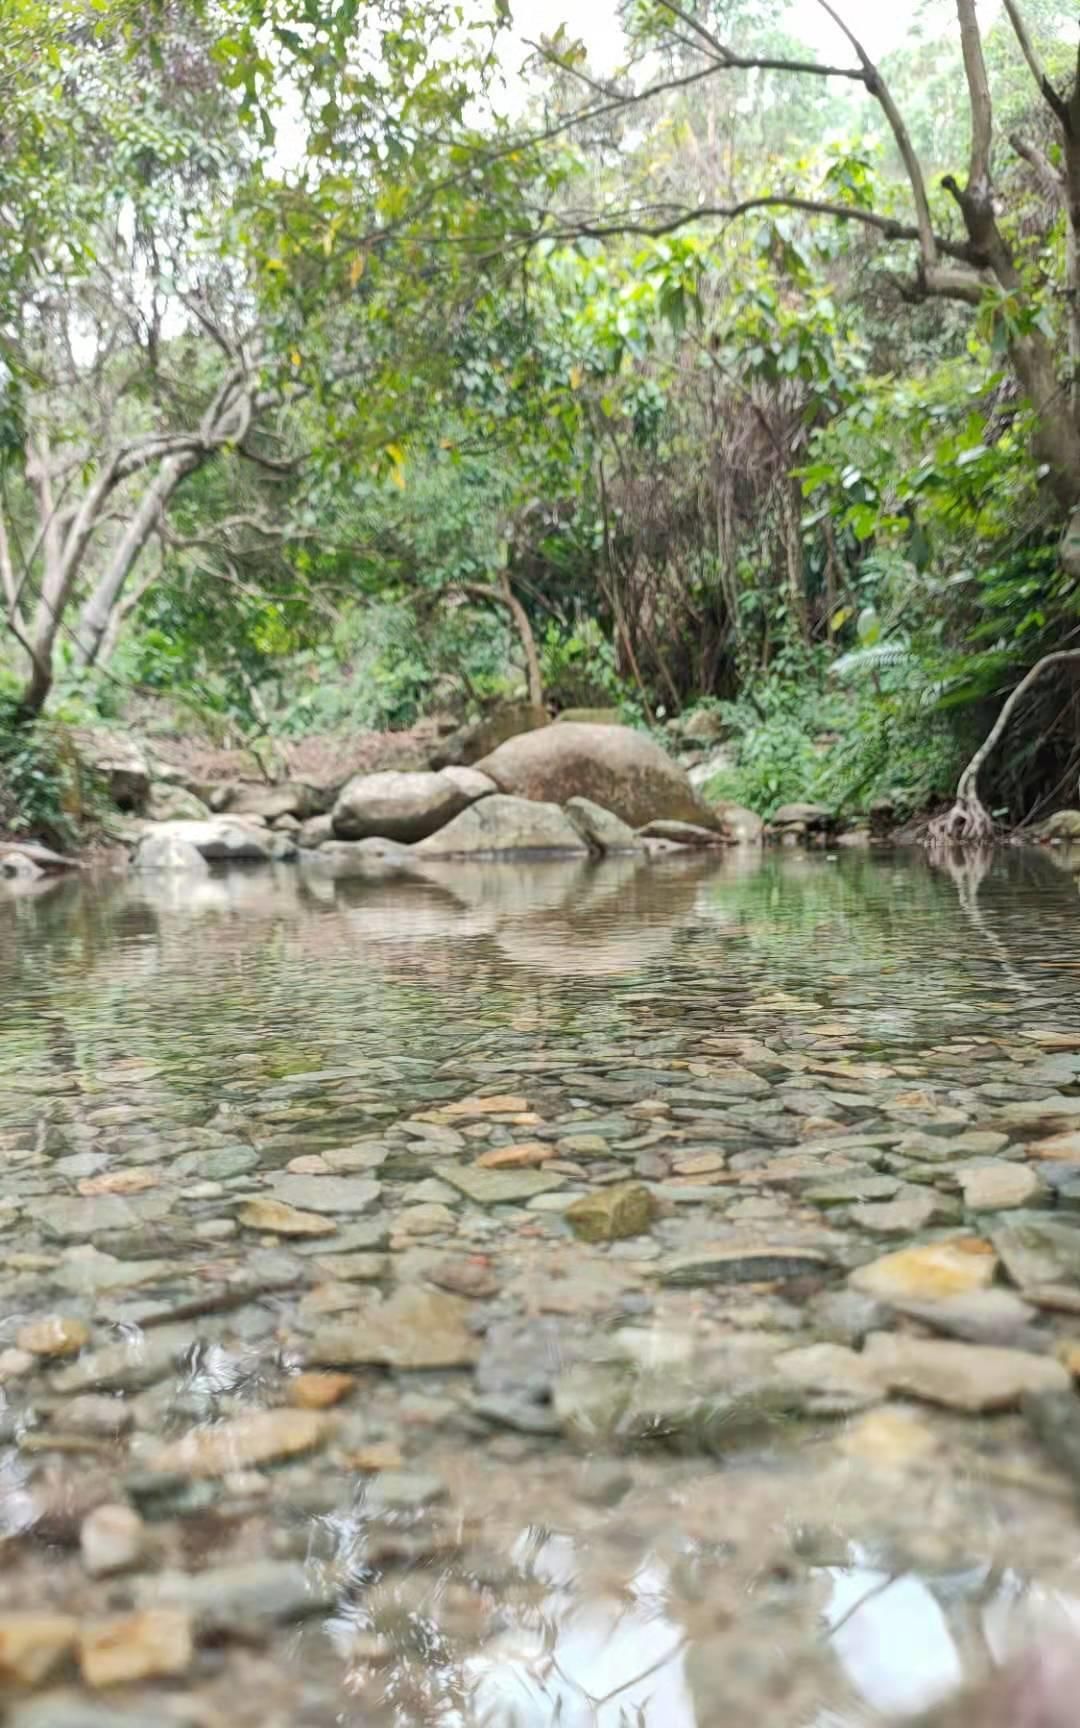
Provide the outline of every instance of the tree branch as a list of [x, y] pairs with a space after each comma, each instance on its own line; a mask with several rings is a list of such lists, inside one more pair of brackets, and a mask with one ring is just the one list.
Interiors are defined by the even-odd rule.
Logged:
[[971, 111], [971, 143], [966, 197], [989, 206], [991, 199], [992, 101], [974, 0], [955, 0], [960, 27], [962, 51]]
[[817, 0], [820, 6], [847, 38], [859, 60], [864, 81], [868, 90], [878, 103], [886, 117], [905, 168], [913, 196], [923, 268], [929, 272], [936, 262], [938, 241], [933, 228], [925, 182], [921, 166], [900, 110], [879, 70], [850, 28], [827, 0]]
[[[809, 215], [854, 222], [875, 229], [887, 239], [922, 243], [919, 227], [861, 207], [838, 204], [787, 194], [774, 194], [748, 198], [726, 205], [704, 205], [677, 209], [669, 218], [646, 224], [630, 213], [622, 219], [617, 214], [603, 220], [585, 220], [529, 236], [529, 240], [587, 237], [598, 238], [628, 233], [654, 237], [665, 235], [693, 222], [706, 219], [733, 220], [756, 210], [775, 208], [795, 209]], [[976, 264], [971, 244], [956, 242], [934, 233], [934, 251], [964, 263]]]
[[1066, 201], [1066, 183], [1064, 178], [1041, 149], [1015, 132], [1009, 133], [1009, 142], [1015, 152], [1032, 167], [1045, 194], [1053, 198], [1060, 205]]

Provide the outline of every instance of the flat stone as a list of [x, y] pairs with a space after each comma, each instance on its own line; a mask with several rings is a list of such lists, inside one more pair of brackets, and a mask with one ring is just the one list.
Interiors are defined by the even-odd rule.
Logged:
[[1024, 1394], [1068, 1390], [1071, 1378], [1063, 1365], [1047, 1356], [1037, 1356], [1021, 1351], [937, 1340], [922, 1340], [878, 1332], [867, 1340], [863, 1354], [871, 1371], [892, 1391], [901, 1392], [945, 1407], [976, 1414], [1017, 1408]]
[[79, 1691], [51, 1689], [42, 1696], [13, 1704], [5, 1719], [5, 1728], [163, 1728], [160, 1700], [155, 1698], [139, 1703], [119, 1703], [115, 1695], [105, 1702]]
[[994, 1280], [998, 1259], [989, 1244], [974, 1238], [957, 1238], [950, 1240], [900, 1250], [856, 1269], [850, 1276], [850, 1286], [863, 1293], [887, 1301], [899, 1297], [933, 1300], [973, 1290], [986, 1289]]
[[74, 1618], [56, 1614], [26, 1612], [0, 1614], [0, 1686], [39, 1686], [75, 1648], [79, 1625]]
[[775, 1372], [814, 1395], [809, 1409], [817, 1413], [840, 1414], [865, 1408], [882, 1400], [884, 1395], [881, 1381], [863, 1355], [851, 1349], [832, 1343], [819, 1343], [785, 1352], [774, 1359]]
[[51, 1377], [51, 1386], [59, 1393], [106, 1392], [127, 1392], [149, 1386], [170, 1374], [186, 1349], [190, 1348], [190, 1336], [166, 1333], [163, 1329], [156, 1333], [141, 1333], [124, 1343], [108, 1346], [83, 1355], [69, 1367], [57, 1370]]
[[145, 1260], [127, 1261], [101, 1251], [90, 1243], [67, 1251], [52, 1275], [54, 1282], [72, 1294], [93, 1296], [104, 1290], [132, 1288], [157, 1282], [175, 1270], [166, 1260]]
[[1018, 1209], [1031, 1204], [1044, 1190], [1038, 1174], [1023, 1164], [1001, 1162], [962, 1170], [958, 1174], [965, 1205], [972, 1211], [987, 1212]]
[[1080, 1284], [1080, 1223], [1067, 1223], [1050, 1218], [1025, 1218], [994, 1229], [991, 1239], [1010, 1277], [1022, 1289], [1033, 1285]]
[[388, 1275], [392, 1263], [386, 1254], [360, 1251], [355, 1253], [327, 1254], [319, 1257], [318, 1268], [333, 1279], [344, 1282], [377, 1282]]
[[927, 1301], [898, 1297], [890, 1305], [895, 1312], [920, 1321], [936, 1331], [974, 1343], [1020, 1348], [1042, 1354], [1047, 1349], [1048, 1335], [1035, 1332], [1037, 1310], [1013, 1291], [996, 1286]]
[[712, 1249], [704, 1248], [681, 1255], [664, 1263], [658, 1270], [661, 1282], [670, 1285], [738, 1284], [756, 1282], [770, 1282], [824, 1275], [830, 1270], [832, 1263], [828, 1255], [818, 1250], [779, 1246], [747, 1249], [720, 1247]]
[[173, 1606], [192, 1614], [199, 1626], [211, 1632], [246, 1633], [273, 1624], [299, 1621], [323, 1613], [335, 1604], [337, 1592], [318, 1566], [308, 1567], [296, 1561], [280, 1561], [264, 1556], [257, 1561], [209, 1568], [192, 1574], [168, 1571], [137, 1581], [136, 1599], [142, 1607]]
[[190, 1617], [181, 1610], [161, 1608], [92, 1624], [81, 1630], [79, 1638], [79, 1659], [84, 1682], [96, 1690], [153, 1678], [183, 1674], [193, 1661], [194, 1649]]
[[380, 1182], [365, 1177], [307, 1176], [282, 1172], [270, 1176], [266, 1181], [278, 1201], [298, 1209], [321, 1214], [360, 1214], [371, 1210], [381, 1196]]
[[430, 1202], [404, 1208], [394, 1215], [394, 1224], [400, 1236], [419, 1237], [451, 1233], [456, 1229], [458, 1219], [446, 1205]]
[[166, 1216], [172, 1203], [165, 1195], [144, 1196], [138, 1210], [130, 1199], [118, 1196], [78, 1197], [54, 1197], [27, 1200], [25, 1209], [47, 1235], [57, 1240], [83, 1241], [113, 1231], [140, 1231], [147, 1220]]
[[551, 1142], [531, 1141], [493, 1148], [479, 1156], [475, 1161], [476, 1167], [486, 1169], [509, 1169], [528, 1168], [542, 1165], [557, 1156], [557, 1148]]
[[301, 1210], [279, 1199], [257, 1198], [244, 1204], [236, 1216], [240, 1226], [251, 1230], [287, 1236], [323, 1237], [335, 1234], [336, 1226], [330, 1219], [323, 1215]]
[[415, 847], [416, 854], [424, 859], [484, 854], [549, 853], [587, 856], [589, 848], [576, 827], [557, 804], [496, 793], [471, 806], [455, 817], [437, 832], [422, 840]]
[[886, 1203], [860, 1205], [852, 1208], [849, 1221], [858, 1229], [885, 1236], [909, 1236], [927, 1228], [934, 1223], [959, 1222], [959, 1211], [955, 1202], [946, 1201], [931, 1191], [904, 1194]]
[[18, 1348], [37, 1356], [48, 1358], [60, 1358], [77, 1355], [90, 1339], [90, 1328], [81, 1320], [60, 1316], [52, 1316], [26, 1324], [17, 1332], [16, 1341]]
[[478, 1341], [469, 1326], [470, 1303], [455, 1296], [417, 1288], [401, 1288], [381, 1304], [371, 1303], [357, 1312], [349, 1325], [340, 1323], [317, 1332], [308, 1353], [313, 1362], [330, 1366], [382, 1365], [402, 1369], [450, 1368], [472, 1366], [478, 1354]]
[[804, 1199], [820, 1207], [853, 1205], [867, 1202], [891, 1200], [901, 1187], [900, 1178], [868, 1174], [821, 1181], [801, 1191]]
[[1022, 1126], [1035, 1125], [1045, 1121], [1050, 1122], [1080, 1117], [1080, 1096], [1058, 1094], [1039, 1100], [1020, 1100], [1004, 1105], [1000, 1112], [1001, 1117], [1008, 1122]]
[[124, 1399], [103, 1394], [86, 1393], [65, 1403], [52, 1420], [62, 1420], [64, 1427], [72, 1432], [89, 1434], [93, 1436], [113, 1438], [130, 1430], [134, 1421], [134, 1412]]
[[304, 1372], [288, 1381], [287, 1396], [290, 1404], [301, 1410], [322, 1410], [338, 1404], [354, 1390], [357, 1383], [355, 1377], [346, 1373], [323, 1372]]
[[1024, 1149], [1029, 1158], [1044, 1161], [1057, 1161], [1080, 1164], [1080, 1130], [1072, 1130], [1067, 1132], [1055, 1135], [1027, 1144]]
[[197, 1477], [219, 1477], [250, 1467], [309, 1452], [324, 1441], [328, 1432], [326, 1418], [310, 1410], [288, 1409], [270, 1409], [250, 1412], [214, 1426], [195, 1429], [157, 1454], [153, 1466], [159, 1473], [174, 1473]]
[[495, 1094], [497, 1095], [468, 1097], [442, 1107], [440, 1111], [441, 1116], [467, 1119], [519, 1114], [528, 1111], [530, 1105], [525, 1097], [514, 1094]]
[[495, 1170], [481, 1169], [474, 1166], [459, 1168], [444, 1166], [440, 1168], [440, 1177], [476, 1204], [489, 1205], [521, 1202], [562, 1187], [565, 1181], [564, 1177], [533, 1169], [511, 1170]]
[[145, 1542], [145, 1529], [139, 1514], [125, 1503], [97, 1506], [83, 1522], [80, 1532], [80, 1549], [85, 1570], [93, 1577], [107, 1576], [135, 1568], [141, 1559]]
[[880, 1407], [867, 1413], [845, 1427], [840, 1443], [844, 1453], [860, 1462], [881, 1468], [905, 1470], [932, 1456], [940, 1448], [940, 1439], [933, 1429], [911, 1412]]
[[602, 854], [621, 853], [640, 851], [641, 845], [633, 829], [612, 813], [588, 798], [575, 797], [568, 800], [564, 806], [566, 816], [591, 849]]
[[575, 1200], [566, 1210], [564, 1217], [579, 1240], [593, 1243], [611, 1242], [643, 1234], [648, 1230], [656, 1214], [656, 1204], [650, 1191], [643, 1184], [627, 1183], [604, 1188]]
[[416, 1511], [447, 1497], [446, 1485], [436, 1476], [424, 1473], [393, 1470], [384, 1470], [373, 1475], [366, 1487], [364, 1495], [364, 1507], [370, 1513], [378, 1514], [383, 1511]]

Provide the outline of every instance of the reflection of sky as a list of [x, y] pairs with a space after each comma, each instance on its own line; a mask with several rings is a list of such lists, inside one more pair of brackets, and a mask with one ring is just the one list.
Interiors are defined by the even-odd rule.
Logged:
[[575, 1594], [576, 1567], [572, 1540], [552, 1535], [532, 1558], [533, 1571], [551, 1583], [536, 1625], [509, 1632], [470, 1665], [471, 1697], [470, 1723], [485, 1728], [621, 1728], [696, 1728], [695, 1709], [684, 1671], [684, 1631], [663, 1609], [667, 1573], [651, 1561], [638, 1572], [625, 1598], [596, 1596], [582, 1599]]
[[853, 1687], [868, 1704], [885, 1714], [909, 1714], [927, 1707], [954, 1691], [963, 1679], [963, 1666], [941, 1607], [923, 1580], [912, 1574], [895, 1577], [860, 1567], [828, 1570], [833, 1589], [825, 1614], [831, 1648]]

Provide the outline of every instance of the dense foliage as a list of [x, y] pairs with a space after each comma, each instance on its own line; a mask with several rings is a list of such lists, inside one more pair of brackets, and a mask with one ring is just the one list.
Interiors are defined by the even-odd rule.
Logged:
[[[619, 704], [634, 723], [658, 727], [700, 704], [714, 707], [729, 748], [711, 789], [768, 811], [798, 795], [862, 811], [885, 799], [903, 813], [942, 803], [1009, 692], [1044, 654], [1080, 643], [1080, 112], [1074, 8], [1056, 0], [1012, 0], [988, 22], [965, 0], [924, 8], [901, 48], [875, 66], [846, 24], [821, 51], [794, 40], [784, 0], [633, 0], [623, 8], [625, 65], [593, 68], [567, 28], [531, 47], [523, 76], [511, 5], [248, 1], [12, 0], [0, 21], [0, 585], [6, 628], [0, 655], [2, 823], [37, 816], [35, 718], [46, 710], [116, 721], [157, 703], [175, 725], [238, 737], [409, 725], [426, 711], [471, 712], [525, 687], [557, 706]], [[1080, 758], [1080, 676], [1064, 661], [1026, 697], [982, 779], [992, 805], [1017, 822], [1073, 797]]]

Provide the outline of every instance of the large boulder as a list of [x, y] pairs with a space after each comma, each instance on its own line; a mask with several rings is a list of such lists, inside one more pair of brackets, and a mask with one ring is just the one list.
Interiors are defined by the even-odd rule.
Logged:
[[431, 758], [431, 766], [436, 769], [448, 766], [471, 766], [490, 754], [509, 739], [546, 727], [549, 723], [549, 716], [543, 708], [521, 703], [507, 705], [481, 720], [469, 723], [443, 739]]
[[449, 776], [429, 771], [415, 772], [385, 771], [355, 776], [341, 791], [333, 811], [333, 830], [336, 837], [345, 841], [384, 837], [406, 845], [423, 840], [440, 829], [471, 804], [473, 797]]
[[713, 815], [726, 839], [732, 844], [757, 845], [762, 843], [764, 831], [764, 820], [752, 810], [734, 803], [721, 801], [711, 803]]
[[367, 838], [359, 841], [331, 840], [322, 844], [315, 850], [301, 852], [301, 862], [339, 879], [354, 877], [381, 877], [397, 874], [415, 867], [415, 858], [412, 849], [395, 841], [381, 838]]
[[632, 829], [609, 811], [585, 798], [573, 798], [565, 805], [565, 814], [591, 850], [603, 854], [643, 852], [642, 844]]
[[140, 812], [144, 807], [151, 787], [151, 770], [143, 754], [131, 740], [123, 736], [96, 728], [78, 730], [73, 735], [77, 756], [94, 777], [103, 782], [109, 798], [121, 810]]
[[1072, 841], [1080, 840], [1080, 810], [1062, 809], [1049, 817], [1032, 831], [1037, 837], [1050, 840]]
[[146, 815], [152, 822], [166, 822], [178, 820], [206, 820], [212, 815], [208, 806], [193, 793], [176, 784], [155, 781], [151, 786], [146, 805]]
[[204, 877], [209, 874], [209, 868], [201, 852], [189, 841], [172, 834], [150, 831], [145, 834], [138, 847], [133, 860], [134, 869], [143, 873], [183, 873], [197, 877]]
[[203, 821], [181, 820], [155, 824], [145, 830], [140, 849], [140, 855], [148, 840], [185, 842], [196, 850], [204, 859], [214, 861], [269, 861], [274, 855], [274, 840], [288, 837], [275, 837], [266, 830], [246, 821], [224, 817], [214, 817]]
[[326, 810], [329, 798], [317, 788], [303, 782], [288, 782], [278, 785], [244, 782], [232, 787], [225, 809], [235, 814], [260, 816], [271, 822], [285, 814], [303, 821], [319, 815]]
[[567, 722], [511, 739], [476, 765], [508, 795], [563, 805], [575, 798], [588, 798], [637, 830], [655, 819], [665, 818], [714, 828], [714, 817], [692, 788], [684, 771], [653, 740], [631, 728]]
[[483, 854], [534, 852], [587, 855], [589, 847], [558, 805], [495, 794], [474, 804], [437, 833], [421, 842], [415, 849], [416, 855], [433, 858]]

